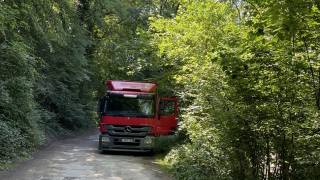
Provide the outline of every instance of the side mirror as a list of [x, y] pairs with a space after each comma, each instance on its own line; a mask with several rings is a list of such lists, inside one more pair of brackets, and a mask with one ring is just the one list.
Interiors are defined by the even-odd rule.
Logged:
[[98, 115], [101, 111], [101, 107], [100, 109], [102, 99], [101, 97], [98, 101], [97, 106], [97, 108], [96, 111]]
[[107, 98], [105, 96], [101, 97], [98, 101], [97, 108], [97, 113], [100, 117], [104, 111], [105, 113], [106, 102]]

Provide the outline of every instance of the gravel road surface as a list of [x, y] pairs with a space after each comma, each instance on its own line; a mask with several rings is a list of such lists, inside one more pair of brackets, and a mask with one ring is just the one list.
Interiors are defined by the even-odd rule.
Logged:
[[60, 140], [52, 143], [38, 152], [34, 154], [32, 159], [20, 163], [15, 167], [6, 171], [0, 171], [0, 179], [3, 180], [161, 180], [167, 180], [171, 179], [166, 173], [162, 172], [157, 165], [153, 163], [154, 157], [141, 153], [108, 153], [102, 154], [97, 150], [98, 140], [98, 132], [94, 131], [90, 133], [73, 138], [68, 138], [64, 140]]

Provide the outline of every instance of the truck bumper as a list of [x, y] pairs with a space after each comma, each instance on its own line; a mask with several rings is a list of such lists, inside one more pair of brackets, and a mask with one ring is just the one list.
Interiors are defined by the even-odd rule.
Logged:
[[99, 136], [99, 150], [104, 151], [121, 151], [140, 152], [148, 152], [153, 151], [154, 145], [154, 137], [150, 136], [147, 136], [143, 138], [141, 137], [124, 137], [110, 136], [107, 134], [102, 134], [100, 135]]

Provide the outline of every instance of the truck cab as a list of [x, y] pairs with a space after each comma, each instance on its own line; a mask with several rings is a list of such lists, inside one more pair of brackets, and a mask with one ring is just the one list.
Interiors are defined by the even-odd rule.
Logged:
[[106, 83], [107, 90], [105, 95], [99, 99], [98, 112], [100, 120], [99, 125], [100, 134], [99, 137], [99, 150], [120, 151], [151, 151], [153, 150], [155, 138], [162, 136], [173, 135], [177, 127], [177, 120], [178, 106], [176, 97], [169, 97], [161, 98], [157, 93], [157, 84], [149, 82], [140, 82], [120, 81], [108, 80]]

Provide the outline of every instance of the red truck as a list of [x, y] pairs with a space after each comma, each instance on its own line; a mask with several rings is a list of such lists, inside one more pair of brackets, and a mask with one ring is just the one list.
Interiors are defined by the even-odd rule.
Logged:
[[178, 106], [176, 97], [172, 97], [160, 98], [157, 92], [157, 84], [149, 82], [134, 82], [126, 81], [108, 80], [106, 83], [107, 90], [106, 95], [99, 99], [98, 112], [100, 116], [99, 127], [100, 131], [99, 140], [99, 150], [103, 151], [107, 150], [118, 151], [138, 151], [143, 152], [152, 151], [154, 147], [155, 138], [162, 136], [173, 135], [177, 127], [177, 120]]

